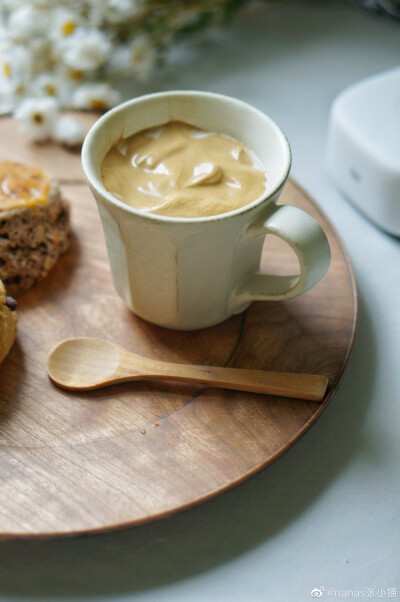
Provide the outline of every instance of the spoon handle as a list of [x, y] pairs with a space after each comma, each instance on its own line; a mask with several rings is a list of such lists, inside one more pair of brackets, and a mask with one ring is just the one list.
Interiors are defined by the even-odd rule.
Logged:
[[172, 380], [179, 382], [204, 384], [222, 388], [302, 399], [316, 401], [321, 401], [324, 397], [328, 383], [328, 377], [320, 375], [264, 371], [260, 370], [178, 364], [152, 360], [147, 371], [139, 377], [145, 380]]

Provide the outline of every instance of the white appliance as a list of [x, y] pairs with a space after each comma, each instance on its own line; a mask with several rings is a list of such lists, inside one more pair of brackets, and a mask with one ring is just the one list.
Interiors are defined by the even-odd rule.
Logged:
[[356, 83], [346, 89], [335, 99], [331, 111], [328, 133], [327, 152], [327, 163], [329, 172], [337, 186], [351, 202], [355, 205], [371, 220], [382, 229], [396, 236], [400, 236], [400, 67]]

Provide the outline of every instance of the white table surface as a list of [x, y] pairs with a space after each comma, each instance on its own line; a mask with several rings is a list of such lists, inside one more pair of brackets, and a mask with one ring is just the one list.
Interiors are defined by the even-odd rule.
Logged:
[[310, 601], [312, 588], [325, 587], [323, 599], [328, 597], [328, 589], [361, 591], [384, 599], [389, 593], [400, 598], [400, 343], [400, 240], [379, 231], [342, 197], [327, 176], [324, 160], [327, 121], [332, 100], [341, 90], [353, 82], [400, 64], [400, 22], [380, 18], [340, 1], [294, 1], [244, 14], [222, 34], [208, 35], [189, 47], [177, 65], [144, 91], [180, 88], [206, 89], [239, 97], [271, 115], [287, 133], [293, 152], [293, 176], [316, 199], [337, 228], [353, 262], [359, 289], [359, 325], [352, 356], [340, 387], [323, 416], [289, 452], [251, 480], [211, 502], [164, 521], [123, 532], [89, 538], [36, 542], [9, 542], [0, 544], [0, 600], [127, 600], [167, 602]]

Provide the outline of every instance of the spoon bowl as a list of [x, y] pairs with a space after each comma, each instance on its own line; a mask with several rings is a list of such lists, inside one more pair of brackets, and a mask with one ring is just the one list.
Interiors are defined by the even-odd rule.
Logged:
[[47, 368], [49, 377], [61, 387], [72, 389], [88, 389], [100, 387], [99, 381], [110, 381], [118, 369], [120, 361], [120, 351], [117, 345], [111, 342], [93, 338], [75, 338], [62, 341], [54, 347], [48, 357]]

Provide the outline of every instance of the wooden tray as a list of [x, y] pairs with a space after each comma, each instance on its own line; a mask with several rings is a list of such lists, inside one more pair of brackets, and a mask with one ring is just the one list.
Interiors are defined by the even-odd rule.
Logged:
[[[312, 200], [292, 181], [287, 184], [281, 202], [304, 208], [324, 226], [332, 247], [332, 264], [326, 277], [306, 295], [284, 302], [254, 303], [245, 313], [213, 328], [195, 332], [173, 332], [148, 324], [131, 313], [117, 295], [112, 286], [101, 227], [95, 203], [83, 179], [79, 156], [51, 145], [31, 146], [16, 133], [13, 122], [2, 118], [0, 159], [18, 159], [40, 164], [63, 182], [63, 191], [71, 204], [74, 236], [71, 247], [47, 278], [19, 300], [19, 331], [17, 341], [0, 370], [0, 534], [1, 538], [77, 534], [125, 527], [168, 516], [223, 492], [265, 467], [291, 446], [321, 414], [339, 383], [351, 351], [356, 325], [357, 308], [356, 285], [350, 262], [334, 230]], [[108, 338], [143, 355], [174, 361], [263, 369], [324, 373], [330, 377], [329, 392], [322, 404], [193, 386], [162, 383], [132, 383], [80, 394], [60, 390], [49, 382], [45, 369], [47, 353], [62, 338], [81, 335]], [[265, 246], [276, 250], [276, 259], [271, 266], [264, 255], [262, 269], [286, 274], [296, 270], [298, 262], [286, 246], [271, 236]], [[88, 125], [95, 117], [86, 114], [82, 118]]]

